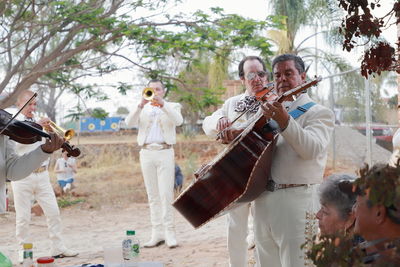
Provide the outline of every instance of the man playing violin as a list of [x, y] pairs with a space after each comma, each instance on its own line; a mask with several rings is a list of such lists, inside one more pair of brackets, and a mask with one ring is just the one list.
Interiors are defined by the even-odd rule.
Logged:
[[[292, 267], [305, 266], [304, 252], [300, 248], [305, 241], [305, 233], [306, 225], [310, 223], [307, 214], [315, 214], [319, 208], [317, 187], [322, 181], [327, 158], [327, 151], [334, 126], [334, 113], [326, 107], [315, 103], [306, 93], [299, 93], [294, 100], [281, 103], [275, 102], [262, 104], [263, 114], [267, 121], [271, 119], [276, 120], [278, 127], [278, 139], [272, 159], [271, 178], [268, 183], [267, 191], [261, 194], [254, 202], [254, 222], [257, 253], [259, 257], [260, 266]], [[305, 69], [303, 60], [298, 55], [284, 54], [275, 58], [272, 63], [275, 88], [279, 95], [305, 83], [306, 77]]]
[[51, 138], [49, 139], [43, 144], [32, 151], [19, 157], [15, 151], [15, 142], [10, 141], [8, 137], [4, 135], [0, 135], [0, 154], [2, 159], [0, 162], [0, 210], [0, 214], [6, 212], [6, 206], [5, 185], [6, 179], [13, 181], [19, 180], [24, 178], [30, 174], [34, 170], [41, 166], [42, 162], [48, 159], [49, 155], [60, 148], [63, 142], [63, 139], [55, 134], [50, 134]]
[[159, 80], [151, 80], [146, 88], [139, 104], [136, 104], [125, 120], [129, 128], [138, 124], [138, 132], [137, 141], [141, 149], [139, 153], [142, 172], [149, 203], [152, 232], [150, 240], [143, 245], [149, 248], [159, 246], [165, 242], [169, 248], [175, 248], [178, 244], [175, 237], [174, 212], [172, 205], [174, 194], [175, 166], [174, 153], [173, 145], [176, 143], [176, 126], [182, 125], [183, 119], [181, 113], [181, 105], [178, 103], [169, 102], [163, 99], [166, 93], [166, 89], [163, 83]]
[[[47, 220], [49, 235], [52, 245], [51, 255], [56, 258], [67, 257], [73, 257], [79, 254], [67, 248], [62, 239], [62, 232], [60, 212], [54, 192], [50, 180], [48, 169], [49, 160], [48, 155], [41, 164], [27, 175], [25, 179], [11, 182], [14, 196], [14, 201], [16, 213], [16, 237], [21, 249], [19, 253], [18, 260], [22, 263], [22, 244], [34, 241], [29, 239], [29, 226], [31, 219], [31, 214], [32, 200], [36, 200], [43, 210]], [[51, 150], [44, 150], [43, 147], [50, 141], [43, 141], [30, 144], [16, 144], [16, 150], [17, 154], [21, 155], [35, 151], [40, 147], [47, 153], [52, 152], [57, 149]], [[34, 113], [36, 110], [36, 99], [33, 99], [21, 112], [17, 118], [23, 121], [34, 121]], [[16, 105], [19, 109], [32, 97], [33, 92], [28, 90], [19, 95]], [[50, 121], [47, 117], [36, 122], [45, 128]], [[57, 147], [58, 150], [65, 139], [56, 136], [52, 133], [50, 133], [57, 141], [62, 143]]]
[[[256, 95], [265, 89], [265, 86], [268, 82], [268, 73], [262, 58], [255, 56], [247, 56], [239, 63], [238, 70], [239, 76], [242, 83], [246, 90], [244, 93], [227, 99], [221, 108], [214, 112], [212, 115], [205, 118], [203, 124], [203, 130], [208, 136], [217, 137], [217, 133], [221, 142], [225, 144], [229, 143], [247, 126], [250, 119], [259, 111], [260, 103], [255, 98]], [[228, 229], [227, 233], [228, 239], [228, 246], [230, 267], [242, 267], [247, 266], [247, 250], [246, 237], [248, 233], [248, 222], [250, 205], [243, 205], [228, 212]], [[234, 124], [231, 123], [238, 117]], [[245, 115], [241, 115], [244, 111]], [[249, 233], [251, 237], [253, 233]]]

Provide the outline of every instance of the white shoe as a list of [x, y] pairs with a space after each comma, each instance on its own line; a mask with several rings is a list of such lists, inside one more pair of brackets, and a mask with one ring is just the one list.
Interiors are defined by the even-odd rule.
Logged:
[[65, 249], [64, 251], [55, 255], [52, 255], [53, 258], [59, 258], [70, 257], [74, 257], [78, 255], [79, 253], [75, 251], [69, 249]]
[[175, 237], [175, 233], [173, 232], [168, 231], [167, 233], [166, 231], [166, 243], [168, 247], [172, 249], [173, 248], [177, 247], [178, 245]]
[[156, 247], [161, 245], [165, 243], [165, 240], [163, 238], [159, 237], [152, 237], [151, 240], [150, 240], [143, 245], [143, 247], [148, 248]]

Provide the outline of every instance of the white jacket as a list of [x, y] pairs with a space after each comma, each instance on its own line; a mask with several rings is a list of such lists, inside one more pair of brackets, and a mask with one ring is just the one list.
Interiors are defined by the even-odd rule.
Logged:
[[21, 156], [17, 156], [15, 149], [15, 142], [10, 140], [6, 135], [0, 135], [0, 201], [0, 213], [5, 212], [5, 204], [6, 198], [5, 185], [6, 179], [14, 181], [22, 179], [30, 175], [33, 171], [41, 166], [42, 162], [49, 158], [50, 154], [43, 152], [40, 146], [34, 150]]
[[[164, 112], [159, 116], [159, 122], [166, 144], [176, 144], [176, 126], [180, 126], [183, 122], [183, 118], [181, 114], [181, 105], [178, 103], [164, 101], [164, 106], [160, 109]], [[148, 102], [141, 110], [137, 104], [134, 109], [130, 113], [125, 120], [128, 127], [138, 126], [138, 134], [137, 139], [138, 145], [143, 145], [153, 122], [153, 120], [150, 114], [151, 106]]]
[[[283, 184], [317, 184], [322, 182], [323, 175], [327, 158], [327, 152], [334, 126], [334, 115], [331, 110], [321, 105], [316, 104], [305, 113], [295, 120], [291, 116], [287, 128], [280, 134], [273, 156], [271, 171], [271, 176], [276, 183]], [[208, 136], [215, 137], [217, 133], [216, 127], [218, 120], [222, 117], [228, 117], [232, 122], [240, 113], [234, 111], [235, 106], [237, 101], [243, 98], [245, 94], [241, 94], [230, 98], [226, 100], [222, 107], [209, 116], [204, 119], [203, 125], [203, 129]], [[313, 101], [307, 94], [302, 94], [292, 104], [289, 111], [296, 109], [297, 107]], [[247, 120], [243, 115], [234, 125], [235, 128], [244, 128]]]
[[[227, 117], [231, 122], [241, 115], [241, 112], [237, 112], [234, 110], [237, 102], [242, 99], [248, 94], [245, 93], [232, 97], [226, 100], [222, 107], [216, 111], [211, 115], [205, 118], [203, 122], [203, 129], [206, 135], [211, 137], [216, 138], [218, 131], [216, 130], [217, 126], [218, 120], [223, 117]], [[237, 129], [241, 129], [245, 128], [248, 124], [248, 118], [244, 115], [238, 119], [232, 126], [232, 128]]]

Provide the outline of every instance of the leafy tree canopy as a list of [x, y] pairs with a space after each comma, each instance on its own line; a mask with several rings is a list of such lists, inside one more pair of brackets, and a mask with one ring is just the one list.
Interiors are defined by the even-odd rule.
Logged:
[[[138, 68], [146, 72], [148, 77], [173, 78], [173, 73], [167, 64], [158, 64], [171, 58], [185, 62], [190, 62], [194, 55], [202, 51], [216, 52], [221, 43], [228, 44], [233, 49], [247, 46], [258, 49], [262, 55], [271, 55], [270, 46], [266, 38], [262, 37], [259, 31], [278, 25], [271, 17], [263, 21], [257, 21], [236, 15], [226, 15], [221, 8], [212, 8], [210, 13], [200, 11], [186, 15], [181, 14], [170, 15], [165, 12], [165, 8], [179, 2], [172, 0], [142, 0], [138, 1], [116, 0], [46, 0], [11, 0], [0, 2], [0, 52], [2, 77], [0, 81], [0, 92], [9, 92], [8, 96], [0, 102], [0, 106], [4, 108], [14, 103], [18, 94], [43, 80], [52, 82], [53, 86], [62, 85], [69, 90], [83, 92], [90, 98], [102, 93], [84, 85], [70, 82], [83, 75], [100, 75], [122, 68], [111, 63], [112, 58], [122, 58], [126, 62], [124, 68]], [[116, 86], [123, 92], [130, 88], [124, 84]]]
[[116, 112], [118, 114], [123, 114], [121, 115], [125, 114], [129, 114], [129, 111], [127, 107], [123, 106], [120, 107], [119, 106]]
[[110, 114], [103, 109], [104, 108], [98, 107], [96, 108], [95, 108], [89, 113], [92, 117], [101, 119], [105, 118]]
[[[381, 17], [375, 16], [373, 11], [381, 6], [381, 0], [338, 0], [339, 6], [345, 10], [347, 14], [342, 21], [340, 31], [344, 36], [343, 49], [350, 52], [358, 44], [357, 40], [362, 40], [364, 46], [367, 42], [371, 42], [371, 46], [364, 54], [361, 64], [361, 74], [366, 77], [374, 73], [380, 74], [383, 70], [394, 70], [400, 73], [400, 55], [396, 55], [396, 50], [400, 51], [400, 38], [394, 46], [380, 39], [382, 31], [391, 24], [400, 23], [400, 1], [393, 1], [393, 7], [387, 14]], [[394, 21], [390, 20], [394, 17]]]

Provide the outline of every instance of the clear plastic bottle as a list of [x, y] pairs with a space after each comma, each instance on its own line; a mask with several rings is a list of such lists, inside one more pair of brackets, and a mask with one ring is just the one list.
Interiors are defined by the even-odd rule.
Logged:
[[24, 251], [23, 252], [23, 259], [22, 266], [25, 267], [34, 267], [33, 256], [33, 244], [31, 243], [24, 243], [23, 246]]
[[135, 231], [131, 230], [127, 230], [129, 231], [126, 231], [126, 239], [122, 241], [123, 257], [125, 266], [128, 267], [138, 266], [139, 259], [140, 253], [140, 243], [138, 239], [137, 239], [135, 235]]

